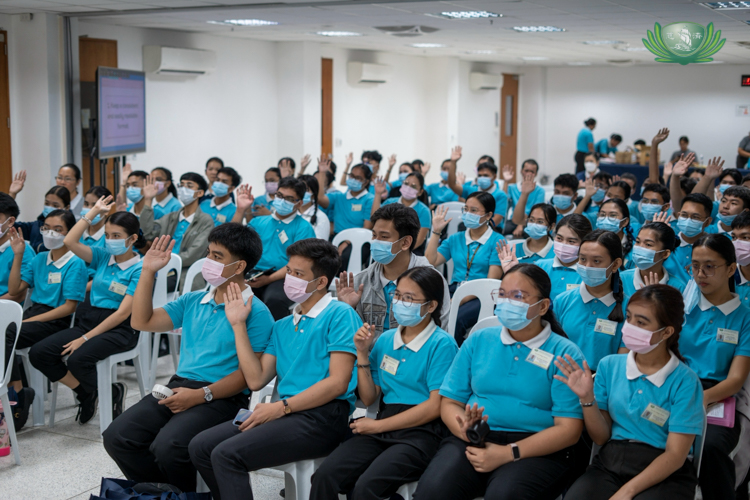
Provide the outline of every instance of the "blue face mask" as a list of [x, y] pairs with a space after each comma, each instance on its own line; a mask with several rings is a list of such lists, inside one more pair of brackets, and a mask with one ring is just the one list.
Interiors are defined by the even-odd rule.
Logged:
[[225, 183], [218, 181], [214, 181], [211, 186], [214, 193], [217, 197], [222, 197], [228, 194], [229, 187]]
[[363, 183], [360, 181], [352, 178], [348, 178], [346, 182], [347, 183], [347, 187], [353, 192], [357, 192], [361, 191], [363, 187]]
[[679, 217], [677, 224], [678, 228], [682, 234], [689, 238], [697, 236], [703, 232], [703, 227], [704, 221], [695, 221], [691, 219], [687, 218]]
[[598, 188], [597, 190], [592, 196], [591, 200], [595, 202], [600, 202], [604, 199], [606, 192], [604, 189]]
[[115, 239], [105, 238], [106, 251], [111, 255], [115, 256], [124, 254], [131, 246], [126, 244], [127, 239]]
[[625, 219], [619, 219], [607, 217], [598, 217], [596, 224], [596, 228], [617, 233], [616, 232], [620, 231], [620, 224]]
[[496, 304], [494, 311], [495, 315], [503, 326], [509, 330], [516, 331], [521, 330], [530, 324], [535, 317], [531, 319], [527, 318], [528, 311], [531, 306], [527, 303], [509, 299], [510, 298], [498, 298]]
[[282, 198], [275, 198], [272, 203], [273, 207], [279, 215], [284, 216], [290, 215], [295, 209], [295, 204], [291, 203], [286, 200]]
[[[100, 213], [91, 221], [92, 225], [96, 225], [100, 222], [102, 217]], [[81, 216], [85, 216], [89, 213], [91, 209], [89, 208], [82, 208], [80, 214]]]
[[632, 259], [638, 269], [642, 270], [646, 270], [651, 268], [662, 260], [656, 261], [655, 257], [657, 253], [663, 252], [664, 250], [658, 252], [641, 246], [634, 246], [632, 250]]
[[718, 188], [720, 192], [721, 193], [723, 194], [728, 188], [733, 187], [732, 185], [728, 184], [719, 184]]
[[479, 188], [480, 189], [484, 191], [489, 189], [491, 187], [492, 183], [492, 179], [488, 177], [477, 177], [476, 183]]
[[528, 223], [525, 229], [526, 233], [534, 240], [538, 240], [548, 235], [548, 230], [547, 226], [541, 224], [533, 223]]
[[652, 220], [655, 215], [661, 211], [662, 207], [661, 205], [645, 204], [640, 204], [639, 209], [645, 220]]
[[599, 268], [583, 266], [579, 263], [576, 270], [585, 284], [590, 287], [596, 287], [605, 283], [608, 280], [607, 271], [612, 265], [612, 264], [606, 268]]
[[440, 174], [441, 179], [446, 182], [448, 181], [449, 176], [449, 172], [447, 171], [441, 171]]
[[[693, 308], [697, 305], [700, 299], [700, 290], [693, 278], [687, 284], [685, 288], [683, 293], [684, 307], [684, 311], [686, 315], [691, 312]], [[688, 319], [685, 317], [685, 321]]]
[[403, 182], [409, 174], [408, 172], [404, 172], [399, 174], [399, 180]]
[[717, 214], [719, 219], [723, 224], [727, 226], [731, 226], [733, 221], [737, 216], [737, 214], [733, 215], [729, 215], [725, 216], [721, 214]]
[[127, 199], [134, 203], [139, 202], [143, 197], [141, 188], [135, 187], [128, 187], [126, 191], [126, 195]]
[[304, 205], [311, 203], [312, 199], [312, 195], [311, 192], [306, 192], [303, 199], [303, 204], [306, 204]]
[[51, 206], [45, 205], [43, 208], [42, 216], [47, 217], [52, 211], [56, 210], [56, 208]]
[[472, 229], [476, 229], [482, 226], [483, 224], [481, 221], [481, 216], [468, 212], [462, 213], [462, 220], [467, 228]]
[[572, 204], [572, 197], [565, 195], [557, 194], [559, 195], [553, 195], [552, 200], [552, 205], [562, 210], [568, 209]]
[[374, 260], [384, 265], [386, 265], [392, 262], [401, 250], [400, 250], [395, 254], [392, 253], [392, 245], [404, 238], [402, 238], [394, 242], [371, 240], [370, 245], [371, 253]]
[[392, 310], [395, 318], [399, 325], [410, 327], [418, 325], [424, 318], [428, 314], [420, 315], [422, 306], [429, 302], [426, 302], [422, 304], [412, 303], [407, 304], [401, 301], [394, 299], [392, 302]]

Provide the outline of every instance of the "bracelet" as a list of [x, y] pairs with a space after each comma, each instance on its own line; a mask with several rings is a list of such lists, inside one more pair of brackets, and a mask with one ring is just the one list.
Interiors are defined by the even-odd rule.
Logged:
[[89, 339], [86, 335], [82, 335], [81, 339], [82, 338], [85, 340], [83, 341], [88, 341]]
[[442, 232], [437, 232], [433, 230], [432, 232], [431, 230], [432, 234], [438, 235], [436, 236], [441, 236], [442, 234]]
[[585, 407], [592, 407], [595, 403], [596, 402], [594, 398], [590, 403], [584, 403], [583, 401], [579, 400], [580, 406]]
[[368, 368], [372, 365], [369, 363], [365, 364], [357, 364], [357, 368]]
[[93, 225], [93, 222], [84, 215], [85, 216], [81, 216], [81, 219], [87, 222], [90, 226]]

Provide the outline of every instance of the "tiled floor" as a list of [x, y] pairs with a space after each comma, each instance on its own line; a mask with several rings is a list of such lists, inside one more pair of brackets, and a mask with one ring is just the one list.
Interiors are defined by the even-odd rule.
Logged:
[[[31, 418], [18, 437], [22, 463], [19, 467], [14, 464], [12, 455], [0, 458], [0, 500], [87, 500], [92, 493], [98, 494], [101, 477], [122, 477], [121, 472], [104, 450], [97, 416], [87, 424], [81, 427], [74, 419], [76, 408], [72, 391], [61, 386], [58, 396], [55, 427], [31, 427]], [[254, 497], [258, 500], [280, 500], [279, 490], [284, 487], [282, 473], [274, 471], [262, 471], [252, 475]], [[128, 383], [127, 408], [141, 399], [133, 368], [121, 366], [119, 370], [119, 380]], [[171, 359], [163, 356], [160, 360], [157, 382], [165, 384], [173, 370]], [[46, 404], [46, 417], [49, 422], [49, 400]]]

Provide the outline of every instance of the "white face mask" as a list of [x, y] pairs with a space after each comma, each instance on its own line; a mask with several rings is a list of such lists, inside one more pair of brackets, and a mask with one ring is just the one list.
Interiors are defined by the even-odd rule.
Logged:
[[50, 250], [60, 249], [63, 245], [65, 236], [55, 231], [48, 230], [46, 231], [41, 231], [43, 239], [44, 246]]
[[586, 171], [588, 172], [592, 172], [596, 170], [597, 168], [597, 164], [594, 162], [585, 162], [584, 165]]
[[184, 186], [180, 186], [177, 190], [178, 194], [178, 199], [183, 205], [187, 205], [193, 202], [195, 198], [194, 197], [196, 191]]

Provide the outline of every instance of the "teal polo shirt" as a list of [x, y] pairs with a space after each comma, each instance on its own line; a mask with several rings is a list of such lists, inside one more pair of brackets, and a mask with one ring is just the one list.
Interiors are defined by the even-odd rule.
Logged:
[[34, 303], [44, 304], [55, 309], [64, 304], [67, 299], [80, 302], [84, 300], [88, 278], [88, 272], [85, 262], [70, 251], [55, 262], [51, 259], [50, 252], [46, 251], [35, 256], [32, 262], [30, 281], [23, 280], [33, 287], [31, 299]]
[[516, 257], [519, 263], [535, 263], [541, 260], [546, 259], [552, 255], [549, 253], [553, 251], [554, 243], [552, 237], [548, 237], [547, 244], [538, 252], [532, 252], [528, 246], [529, 238], [521, 242], [516, 243], [515, 247], [516, 251]]
[[[308, 389], [312, 386], [330, 376], [330, 353], [335, 352], [345, 352], [356, 356], [356, 349], [353, 338], [356, 332], [363, 324], [357, 312], [347, 304], [332, 299], [331, 295], [327, 294], [314, 305], [306, 315], [299, 314], [299, 305], [295, 306], [293, 314], [275, 322], [270, 341], [264, 353], [276, 357], [277, 389], [280, 399], [288, 399]], [[353, 359], [351, 380], [345, 393], [335, 399], [349, 401], [350, 413], [354, 412], [356, 397], [354, 393], [357, 383], [356, 370]]]
[[117, 263], [114, 256], [110, 255], [107, 251], [99, 248], [92, 248], [92, 258], [90, 266], [95, 271], [90, 294], [90, 299], [92, 306], [105, 309], [118, 309], [125, 295], [133, 295], [142, 270], [141, 257], [137, 254], [129, 260], [121, 263]]
[[236, 206], [232, 201], [231, 197], [228, 197], [226, 201], [219, 205], [215, 204], [215, 197], [203, 201], [200, 205], [201, 210], [212, 217], [216, 227], [227, 222], [231, 222], [236, 210]]
[[431, 391], [439, 390], [458, 350], [458, 346], [452, 336], [437, 326], [431, 321], [428, 326], [407, 344], [403, 343], [401, 335], [403, 327], [386, 331], [377, 340], [369, 357], [371, 374], [375, 385], [381, 387], [385, 404], [418, 405], [429, 399]]
[[188, 217], [186, 217], [182, 214], [180, 214], [178, 223], [175, 229], [174, 236], [173, 234], [172, 238], [175, 242], [172, 253], [179, 255], [182, 240], [187, 229], [192, 222], [195, 216], [195, 212]]
[[[544, 203], [545, 195], [545, 191], [540, 185], [536, 185], [534, 190], [528, 196], [524, 211], [527, 216], [529, 215], [532, 207], [537, 204]], [[511, 208], [514, 209], [521, 196], [520, 182], [516, 184], [510, 184], [508, 187], [508, 192], [510, 199]]]
[[[555, 298], [553, 304], [553, 310], [558, 320], [569, 339], [579, 347], [592, 370], [596, 370], [600, 360], [604, 357], [616, 353], [619, 348], [625, 346], [622, 342], [622, 324], [607, 319], [612, 310], [617, 306], [612, 293], [600, 298], [593, 297], [588, 291], [586, 285], [582, 283], [576, 288], [563, 293]], [[618, 306], [624, 308], [625, 304]]]
[[692, 278], [684, 266], [692, 265], [692, 244], [686, 243], [682, 237], [682, 233], [679, 233], [679, 244], [665, 262], [664, 267], [670, 274], [679, 278], [686, 283]]
[[589, 152], [588, 144], [594, 144], [594, 139], [592, 131], [587, 127], [582, 128], [577, 137], [577, 151], [587, 153]]
[[617, 152], [617, 147], [610, 147], [609, 139], [605, 138], [596, 142], [595, 147], [596, 152], [602, 155], [606, 155]]
[[355, 228], [363, 228], [365, 221], [369, 221], [374, 195], [365, 189], [354, 198], [349, 190], [345, 193], [338, 191], [328, 193], [327, 196], [329, 200], [328, 214], [334, 223], [334, 233], [338, 233], [346, 229]]
[[[499, 186], [498, 181], [495, 181], [494, 185], [486, 192], [490, 194], [494, 197], [496, 203], [495, 214], [503, 216], [503, 220], [499, 226], [502, 230], [504, 226], [505, 218], [507, 217], [508, 207], [508, 198], [504, 191]], [[466, 199], [471, 194], [479, 190], [479, 189], [475, 181], [465, 183], [463, 187], [462, 198]]]
[[431, 204], [437, 204], [437, 205], [448, 202], [454, 202], [459, 201], [459, 196], [446, 184], [442, 182], [438, 182], [424, 187], [428, 194]]
[[[445, 377], [439, 394], [463, 404], [476, 405], [485, 408], [483, 415], [489, 417], [488, 423], [492, 431], [524, 432], [533, 433], [553, 427], [555, 417], [582, 419], [582, 412], [578, 398], [567, 386], [552, 376], [559, 373], [553, 361], [558, 356], [569, 355], [579, 363], [583, 362], [583, 354], [571, 341], [551, 332], [548, 323], [543, 322], [544, 330], [530, 341], [517, 342], [504, 327], [497, 326], [480, 330], [468, 336]], [[548, 365], [544, 362], [546, 357], [549, 361]]]
[[[645, 375], [638, 369], [633, 352], [626, 354], [608, 356], [601, 360], [594, 382], [594, 392], [599, 409], [608, 411], [612, 421], [611, 440], [635, 441], [647, 444], [659, 449], [665, 449], [669, 433], [701, 435], [703, 431], [703, 390], [697, 375], [673, 354], [665, 366], [652, 375]], [[656, 409], [656, 413], [666, 416], [666, 421], [654, 416], [653, 406], [665, 410], [666, 415]]]
[[[10, 245], [10, 237], [3, 245], [0, 245], [0, 295], [8, 294], [8, 281], [11, 269], [14, 259], [14, 253]], [[21, 279], [28, 283], [32, 283], [32, 262], [36, 254], [27, 241], [22, 259], [21, 274]]]
[[257, 231], [262, 240], [263, 250], [262, 257], [255, 267], [259, 270], [282, 269], [287, 265], [288, 259], [286, 251], [289, 246], [300, 240], [316, 237], [315, 232], [310, 223], [296, 213], [281, 221], [275, 214], [267, 216], [254, 217], [248, 225]]
[[[106, 248], [105, 241], [105, 228], [103, 225], [100, 230], [93, 235], [89, 235], [88, 229], [84, 231], [83, 235], [80, 241], [84, 244], [91, 248], [97, 248], [104, 249]], [[87, 268], [88, 280], [93, 279], [95, 272], [95, 270], [91, 267], [89, 263], [85, 263]]]
[[545, 271], [548, 275], [551, 281], [551, 289], [550, 298], [554, 300], [559, 295], [570, 289], [577, 289], [577, 285], [582, 282], [581, 278], [577, 271], [577, 263], [570, 267], [564, 266], [560, 260], [555, 256], [553, 251], [553, 257], [546, 259], [536, 261], [535, 264]]
[[258, 206], [263, 206], [271, 211], [272, 207], [273, 197], [272, 195], [265, 194], [254, 198], [253, 207]]
[[750, 284], [740, 269], [740, 277], [741, 283], [736, 285], [736, 292], [739, 295], [741, 303], [746, 306], [750, 307]]
[[[226, 317], [224, 304], [217, 304], [215, 300], [216, 288], [212, 287], [209, 291], [196, 291], [188, 293], [165, 305], [163, 309], [169, 316], [175, 329], [182, 328], [179, 364], [176, 375], [190, 380], [214, 383], [237, 370], [239, 366], [233, 329]], [[247, 286], [242, 293], [243, 301], [252, 300], [252, 309], [246, 321], [248, 336], [254, 353], [261, 353], [266, 350], [274, 323], [274, 319], [265, 305], [253, 295], [251, 287]]]
[[453, 260], [453, 273], [450, 283], [457, 283], [479, 279], [486, 279], [491, 265], [501, 265], [497, 253], [496, 246], [499, 241], [505, 241], [504, 237], [500, 234], [487, 227], [483, 235], [477, 240], [472, 240], [468, 230], [456, 233], [441, 242], [438, 251], [447, 261]]
[[[620, 274], [621, 282], [623, 290], [624, 298], [623, 304], [627, 304], [630, 298], [637, 290], [641, 289], [644, 285], [641, 274], [637, 268], [621, 271]], [[668, 285], [674, 287], [682, 293], [687, 283], [680, 278], [672, 275], [665, 269], [664, 278], [658, 283]], [[647, 274], [650, 271], [646, 270]]]
[[[416, 211], [420, 224], [420, 228], [431, 228], [431, 211], [425, 204], [418, 200], [415, 200], [415, 203], [409, 207]], [[383, 202], [381, 206], [385, 206], [389, 204], [396, 203], [400, 203], [405, 206], [409, 206], [401, 203], [401, 197], [392, 197], [394, 198], [389, 198]]]
[[730, 366], [735, 356], [750, 356], [750, 309], [740, 303], [739, 296], [735, 295], [733, 299], [719, 306], [714, 306], [701, 293], [698, 303], [686, 317], [680, 336], [680, 350], [689, 367], [702, 379], [722, 381], [727, 378]]
[[157, 220], [169, 213], [174, 212], [180, 210], [183, 206], [181, 202], [177, 199], [169, 192], [166, 197], [160, 202], [155, 199], [152, 202], [152, 208], [154, 215], [154, 219]]

